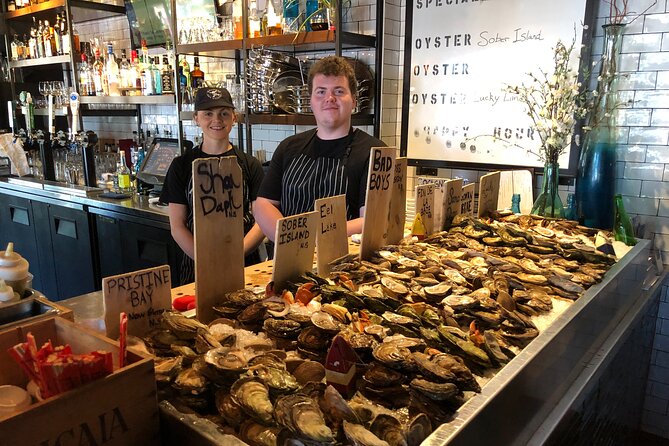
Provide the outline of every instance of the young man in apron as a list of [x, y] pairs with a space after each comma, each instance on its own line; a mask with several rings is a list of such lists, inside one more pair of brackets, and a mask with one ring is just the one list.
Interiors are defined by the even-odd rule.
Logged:
[[317, 128], [287, 138], [279, 144], [274, 154], [254, 206], [254, 215], [263, 232], [270, 240], [274, 241], [276, 222], [282, 217], [313, 211], [315, 199], [346, 194], [347, 212], [347, 231], [349, 235], [361, 232], [363, 219], [370, 148], [386, 146], [383, 142], [366, 133], [351, 126], [351, 115], [356, 106], [357, 83], [353, 69], [343, 57], [329, 56], [318, 61], [311, 67], [308, 78], [308, 84], [311, 94], [311, 108], [316, 120]]
[[243, 183], [244, 229], [244, 249], [246, 266], [257, 263], [261, 260], [257, 249], [264, 237], [252, 214], [252, 206], [263, 178], [262, 166], [258, 160], [233, 146], [229, 139], [230, 132], [237, 121], [230, 93], [225, 88], [199, 88], [195, 98], [193, 119], [203, 133], [202, 143], [173, 160], [168, 172], [160, 199], [163, 203], [169, 203], [168, 211], [172, 236], [185, 254], [181, 267], [181, 284], [194, 282], [194, 264], [193, 209], [192, 199], [193, 195], [192, 164], [197, 158], [232, 156], [236, 156], [242, 171]]

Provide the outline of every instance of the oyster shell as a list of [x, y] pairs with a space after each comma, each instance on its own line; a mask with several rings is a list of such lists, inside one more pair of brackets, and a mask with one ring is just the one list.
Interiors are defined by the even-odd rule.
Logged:
[[332, 444], [334, 441], [334, 434], [330, 428], [326, 425], [323, 414], [315, 401], [310, 397], [306, 395], [298, 393], [281, 397], [276, 402], [275, 414], [277, 423], [287, 428], [301, 436], [309, 440], [323, 444]]
[[269, 391], [265, 384], [257, 378], [247, 377], [242, 377], [231, 385], [230, 394], [237, 404], [249, 415], [265, 424], [270, 424], [273, 420], [274, 409], [269, 398]]
[[343, 430], [348, 440], [355, 446], [389, 446], [389, 443], [380, 439], [374, 434], [363, 426], [359, 424], [350, 423], [344, 420], [343, 426]]
[[381, 413], [375, 417], [370, 426], [369, 430], [380, 439], [386, 441], [391, 446], [409, 446], [404, 436], [404, 433], [402, 425], [398, 419], [388, 414]]

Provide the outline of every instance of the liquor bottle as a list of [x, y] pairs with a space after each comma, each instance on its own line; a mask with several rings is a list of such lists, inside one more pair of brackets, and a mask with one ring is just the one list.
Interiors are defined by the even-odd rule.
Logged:
[[141, 86], [140, 71], [138, 63], [137, 50], [131, 50], [131, 56], [129, 65], [128, 80], [128, 88], [133, 88], [141, 90]]
[[316, 13], [318, 10], [318, 0], [306, 0], [306, 11], [305, 19], [308, 25], [307, 28], [308, 30], [312, 31], [311, 24], [312, 20], [316, 18]]
[[145, 63], [140, 64], [141, 69], [140, 73], [141, 77], [141, 85], [142, 95], [148, 96], [156, 94], [153, 73], [147, 56], [147, 60], [144, 61]]
[[[70, 38], [68, 28], [66, 21], [66, 16], [64, 11], [61, 16], [60, 27], [61, 44], [62, 54], [69, 54], [71, 49], [70, 48]], [[76, 47], [78, 49], [78, 43]]]
[[10, 48], [11, 56], [11, 60], [15, 61], [20, 59], [19, 58], [19, 47], [18, 36], [14, 33], [14, 37], [10, 45], [11, 49]]
[[96, 48], [95, 53], [95, 60], [92, 67], [92, 74], [94, 83], [95, 91], [96, 96], [103, 96], [107, 95], [107, 86], [106, 77], [104, 71], [104, 65], [100, 57], [100, 53], [99, 48]]
[[88, 63], [86, 54], [82, 52], [81, 57], [81, 63], [79, 67], [79, 87], [81, 95], [94, 96], [95, 94], [95, 85], [93, 80], [92, 69], [91, 65]]
[[243, 39], [243, 9], [242, 0], [233, 0], [233, 31], [234, 39]]
[[[31, 27], [29, 32], [29, 36], [30, 36], [28, 41], [29, 53], [30, 58], [35, 58], [39, 57], [39, 54], [37, 50], [37, 45], [36, 32], [35, 27]], [[34, 16], [32, 20], [35, 20]]]
[[121, 150], [119, 152], [119, 160], [117, 164], [116, 176], [118, 180], [118, 187], [121, 192], [132, 192], [131, 176], [131, 172], [126, 163], [125, 156], [125, 151]]
[[188, 85], [187, 79], [183, 72], [183, 68], [180, 64], [177, 68], [177, 75], [179, 79], [180, 90], [183, 91]]
[[162, 86], [162, 94], [172, 94], [175, 92], [174, 85], [174, 75], [172, 67], [169, 64], [167, 55], [163, 55], [163, 67], [161, 72]]
[[520, 194], [513, 194], [512, 197], [512, 202], [511, 211], [516, 214], [520, 214], [520, 204], [521, 198]]
[[190, 72], [191, 82], [192, 82], [191, 86], [196, 89], [202, 87], [204, 83], [204, 72], [200, 68], [199, 61], [199, 57], [195, 56], [194, 59], [194, 69]]
[[614, 195], [614, 224], [613, 229], [615, 240], [624, 242], [627, 246], [634, 246], [637, 242], [634, 236], [634, 233], [631, 221], [625, 210], [621, 194]]
[[[42, 33], [43, 33], [43, 25], [41, 20], [39, 19], [38, 24], [34, 25], [34, 29], [35, 43], [36, 49], [35, 53], [38, 58], [44, 57], [44, 49]], [[33, 21], [35, 21], [35, 17], [33, 17]]]
[[109, 96], [120, 96], [119, 83], [119, 67], [115, 56], [113, 52], [113, 45], [111, 42], [107, 44], [107, 47], [106, 76], [107, 76]]
[[162, 81], [161, 70], [156, 66], [159, 61], [159, 57], [153, 58], [150, 68], [152, 74], [154, 89], [156, 95], [162, 95]]
[[24, 33], [22, 42], [23, 50], [23, 58], [26, 59], [30, 59], [31, 57], [29, 44], [29, 40], [28, 36]]
[[261, 37], [261, 15], [258, 13], [257, 2], [256, 0], [252, 0], [250, 3], [250, 8], [248, 22], [248, 33], [251, 38], [257, 37]]
[[74, 46], [74, 51], [79, 52], [81, 51], [80, 37], [76, 29], [73, 29], [72, 38], [72, 43]]
[[189, 86], [191, 85], [190, 72], [190, 66], [185, 56], [183, 56], [179, 63], [182, 69], [182, 72], [186, 79], [186, 84], [183, 86]]
[[7, 7], [7, 11], [15, 11], [16, 9], [16, 4], [14, 0], [9, 0]]
[[62, 48], [62, 44], [61, 33], [60, 22], [61, 18], [59, 13], [56, 16], [56, 21], [54, 25], [51, 30], [52, 40], [54, 44], [56, 52], [55, 54], [59, 55], [63, 55]]
[[119, 65], [119, 74], [120, 78], [119, 80], [120, 88], [126, 89], [129, 88], [133, 88], [135, 85], [135, 79], [131, 77], [132, 73], [131, 66], [130, 62], [127, 59], [125, 50], [121, 50], [121, 61]]
[[[268, 0], [267, 4], [266, 13], [266, 17], [267, 35], [281, 35], [283, 32], [281, 24], [281, 20], [282, 18], [280, 12], [282, 8], [282, 4], [280, 0], [277, 2], [277, 6], [275, 6], [275, 1]], [[277, 13], [277, 7], [278, 5], [279, 13]]]
[[44, 57], [50, 57], [55, 55], [53, 51], [54, 49], [52, 45], [52, 40], [51, 38], [49, 21], [45, 20], [42, 27], [41, 31], [41, 35], [44, 48]]

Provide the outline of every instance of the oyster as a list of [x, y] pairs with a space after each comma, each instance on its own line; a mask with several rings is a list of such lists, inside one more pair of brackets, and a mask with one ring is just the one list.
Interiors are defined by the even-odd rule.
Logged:
[[298, 336], [297, 341], [299, 346], [306, 349], [319, 351], [325, 349], [331, 340], [331, 336], [326, 332], [315, 326], [311, 326], [303, 329]]
[[251, 290], [245, 288], [245, 289], [238, 290], [227, 293], [224, 296], [224, 305], [228, 306], [233, 306], [239, 308], [243, 308], [248, 306], [254, 303], [258, 302], [264, 298], [264, 296], [256, 294]]
[[318, 328], [327, 332], [335, 333], [340, 331], [343, 327], [342, 323], [340, 322], [330, 314], [324, 311], [317, 311], [312, 314], [310, 319], [314, 326]]
[[311, 397], [298, 393], [279, 398], [276, 402], [275, 412], [276, 420], [278, 424], [289, 429], [293, 432], [309, 440], [323, 444], [330, 444], [334, 443], [334, 434], [330, 428], [326, 425], [323, 414], [315, 401]]
[[236, 427], [241, 424], [245, 417], [240, 405], [231, 397], [227, 389], [221, 388], [215, 392], [215, 404], [219, 413], [230, 426]]
[[389, 446], [389, 443], [380, 439], [374, 434], [363, 426], [359, 424], [350, 423], [344, 420], [343, 426], [343, 430], [347, 438], [353, 446]]
[[366, 382], [377, 388], [387, 387], [398, 384], [401, 384], [404, 379], [404, 374], [400, 372], [384, 366], [377, 362], [373, 362], [369, 368], [364, 372], [363, 378]]
[[428, 416], [424, 413], [420, 413], [410, 420], [406, 429], [406, 437], [408, 446], [418, 446], [433, 432], [432, 424]]
[[436, 383], [423, 379], [415, 378], [410, 383], [411, 388], [415, 389], [431, 399], [439, 401], [454, 400], [458, 395], [460, 391], [456, 385], [452, 383]]
[[249, 415], [257, 419], [265, 424], [270, 424], [273, 420], [274, 409], [269, 398], [269, 391], [265, 384], [259, 379], [250, 377], [243, 377], [233, 383], [230, 390], [230, 394], [237, 404]]
[[411, 350], [401, 341], [391, 341], [387, 342], [385, 340], [381, 343], [373, 350], [373, 355], [376, 360], [389, 367], [401, 370], [413, 370], [414, 364], [411, 358]]
[[388, 414], [381, 413], [381, 414], [376, 415], [370, 426], [369, 430], [380, 439], [386, 441], [391, 446], [407, 446], [408, 444], [404, 436], [404, 433], [402, 425], [398, 419]]
[[401, 297], [407, 295], [409, 292], [409, 288], [400, 281], [385, 276], [381, 278], [381, 284], [384, 291], [386, 293], [392, 297]]
[[325, 378], [326, 372], [325, 367], [319, 362], [308, 360], [304, 360], [292, 371], [292, 374], [298, 382], [303, 385], [310, 382], [319, 383]]
[[179, 313], [167, 311], [163, 313], [163, 325], [173, 333], [180, 339], [193, 339], [197, 336], [198, 330], [207, 330], [207, 326], [194, 319], [186, 317]]
[[292, 392], [298, 389], [299, 385], [295, 377], [284, 368], [275, 367], [263, 364], [259, 364], [248, 368], [247, 375], [259, 378], [270, 390], [280, 393]]
[[300, 323], [290, 320], [269, 318], [264, 321], [263, 326], [264, 331], [269, 335], [281, 338], [289, 338], [289, 339], [297, 337], [300, 331], [301, 327]]
[[337, 390], [333, 386], [328, 385], [320, 402], [320, 407], [328, 418], [338, 426], [343, 420], [355, 423], [361, 423], [357, 415]]
[[241, 425], [239, 429], [239, 435], [243, 441], [253, 446], [277, 446], [277, 440], [280, 429], [277, 427], [269, 427], [258, 423], [252, 420], [246, 420]]
[[187, 368], [178, 373], [172, 386], [184, 394], [198, 395], [201, 394], [207, 390], [208, 380], [199, 372], [192, 368]]

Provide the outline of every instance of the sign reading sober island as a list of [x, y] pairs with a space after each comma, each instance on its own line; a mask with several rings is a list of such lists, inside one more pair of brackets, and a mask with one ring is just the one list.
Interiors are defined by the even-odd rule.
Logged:
[[461, 210], [460, 204], [462, 192], [463, 179], [455, 179], [447, 181], [444, 185], [443, 208], [444, 216], [442, 230], [445, 226], [447, 228], [451, 226], [453, 219], [456, 215], [460, 214]]
[[435, 220], [434, 216], [435, 200], [435, 193], [434, 195], [435, 186], [434, 182], [417, 186], [416, 187], [416, 201], [415, 205], [416, 213], [421, 215], [422, 221], [425, 228], [425, 235], [428, 236], [434, 233], [434, 224]]
[[216, 318], [212, 307], [224, 301], [224, 293], [244, 288], [243, 209], [243, 189], [242, 172], [235, 156], [230, 157], [197, 159], [193, 164], [193, 206], [195, 257], [195, 282], [197, 317], [202, 323], [207, 323]]
[[330, 271], [330, 262], [348, 253], [348, 244], [346, 222], [346, 196], [343, 194], [337, 196], [319, 199], [315, 203], [315, 210], [318, 214], [319, 218], [319, 223], [316, 235], [317, 259], [317, 271], [320, 276], [327, 277]]
[[388, 225], [386, 244], [397, 244], [404, 236], [404, 230], [406, 215], [406, 189], [407, 161], [407, 157], [402, 157], [395, 160], [395, 172], [393, 180], [391, 203], [390, 204], [390, 213]]
[[170, 269], [168, 265], [161, 266], [103, 278], [102, 287], [105, 309], [106, 335], [115, 340], [119, 335], [119, 312], [125, 312], [128, 317], [128, 333], [135, 336], [143, 336], [151, 329], [157, 327], [160, 323], [162, 312], [171, 309], [171, 282]]
[[391, 197], [393, 192], [392, 188], [396, 151], [395, 147], [378, 147], [371, 148], [365, 207], [365, 216], [363, 226], [363, 232], [360, 251], [361, 259], [367, 259], [371, 257], [372, 253], [382, 247], [387, 239], [387, 232]]
[[460, 213], [469, 216], [474, 216], [474, 205], [475, 183], [471, 183], [462, 187], [460, 202]]
[[275, 244], [272, 279], [276, 290], [281, 290], [284, 283], [312, 270], [317, 231], [318, 231], [319, 216], [318, 211], [314, 211], [283, 218], [278, 220], [275, 231]]

